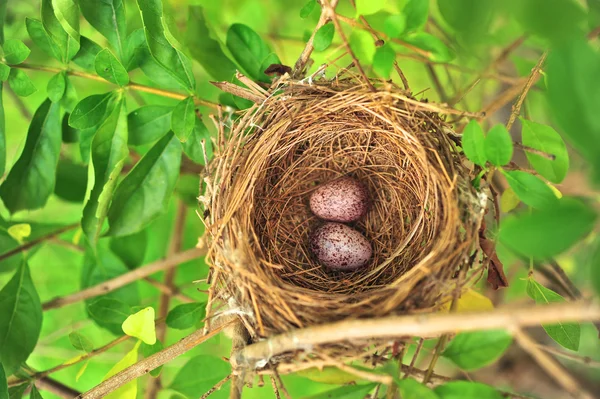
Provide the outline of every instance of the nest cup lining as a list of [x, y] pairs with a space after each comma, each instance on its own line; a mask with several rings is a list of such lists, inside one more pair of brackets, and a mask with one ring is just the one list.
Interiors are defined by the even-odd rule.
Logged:
[[[212, 263], [221, 272], [219, 288], [222, 298], [234, 298], [238, 304], [253, 309], [254, 316], [245, 320], [255, 337], [347, 318], [376, 317], [435, 306], [454, 286], [452, 278], [467, 256], [475, 239], [481, 212], [476, 206], [468, 175], [444, 130], [448, 128], [439, 116], [412, 102], [394, 88], [371, 93], [353, 82], [337, 82], [315, 86], [291, 84], [263, 105], [251, 108], [234, 126], [229, 140], [224, 141], [216, 161], [214, 200], [210, 205], [212, 219], [219, 222], [211, 231], [221, 231], [213, 239]], [[309, 235], [322, 221], [312, 214], [308, 205], [309, 195], [318, 185], [342, 176], [352, 176], [367, 185], [372, 205], [366, 217], [349, 225], [361, 232], [373, 246], [373, 256], [367, 267], [351, 272], [329, 270], [318, 263], [309, 249]]]

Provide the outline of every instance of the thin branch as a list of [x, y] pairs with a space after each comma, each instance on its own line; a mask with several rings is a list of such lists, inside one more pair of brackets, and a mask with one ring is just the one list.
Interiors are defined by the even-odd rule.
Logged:
[[[329, 22], [329, 18], [327, 10], [325, 7], [321, 6], [321, 12], [319, 20], [299, 58], [295, 63], [292, 75], [296, 79], [300, 77], [303, 73], [309, 60], [311, 55], [314, 48], [313, 44], [316, 33], [322, 26]], [[331, 7], [335, 9], [339, 0], [332, 0]]]
[[152, 285], [156, 288], [160, 290], [162, 294], [175, 298], [183, 303], [193, 303], [198, 301], [180, 292], [177, 287], [172, 287], [165, 285], [165, 284], [155, 280], [151, 277], [145, 277], [143, 280]]
[[232, 357], [231, 361], [237, 365], [253, 367], [256, 363], [270, 358], [275, 355], [325, 343], [372, 338], [387, 338], [405, 336], [434, 337], [446, 333], [454, 333], [458, 331], [473, 331], [537, 325], [541, 323], [555, 323], [559, 321], [583, 321], [600, 320], [600, 307], [597, 303], [575, 302], [511, 309], [499, 309], [492, 311], [457, 314], [437, 314], [397, 316], [371, 320], [350, 320], [296, 330], [272, 337], [246, 347]]
[[558, 349], [547, 345], [537, 344], [538, 348], [543, 350], [556, 356], [571, 360], [589, 367], [596, 368], [600, 368], [600, 362], [595, 360], [588, 356], [581, 356], [577, 354], [571, 353], [564, 351]]
[[513, 142], [513, 145], [518, 148], [522, 149], [522, 150], [542, 157], [552, 161], [556, 159], [556, 155], [545, 152], [528, 146], [524, 145], [521, 143], [517, 142]]
[[232, 375], [230, 374], [216, 384], [208, 391], [200, 397], [200, 399], [204, 399], [208, 398], [211, 394], [218, 390], [220, 390], [223, 385], [231, 379]]
[[47, 391], [55, 395], [65, 399], [70, 399], [80, 394], [80, 392], [65, 385], [53, 379], [45, 377], [37, 380], [35, 384], [38, 389]]
[[[13, 66], [14, 68], [25, 69], [55, 73], [65, 72], [68, 75], [106, 83], [110, 83], [100, 76], [84, 72], [72, 70], [66, 70], [59, 68], [43, 66], [44, 65], [36, 65], [27, 63], [23, 63], [18, 65]], [[190, 96], [188, 95], [166, 90], [131, 82], [125, 87], [138, 91], [144, 92], [178, 100], [182, 100]], [[197, 98], [195, 98], [195, 104], [215, 108], [219, 106], [217, 104]]]
[[79, 399], [98, 399], [104, 397], [127, 383], [148, 373], [196, 347], [216, 335], [220, 333], [223, 328], [227, 327], [227, 323], [205, 335], [201, 329], [196, 331], [172, 345], [160, 351], [129, 367], [109, 378], [90, 390], [78, 396]]
[[[185, 223], [187, 212], [187, 207], [183, 201], [179, 200], [177, 206], [177, 212], [173, 229], [173, 233], [167, 253], [167, 257], [171, 257], [182, 250], [183, 238], [185, 227]], [[156, 398], [161, 387], [161, 380], [160, 375], [156, 378], [148, 379], [145, 397], [149, 399]], [[163, 292], [159, 301], [158, 318], [166, 318], [169, 311], [171, 293], [167, 293]], [[174, 292], [176, 289], [174, 285], [174, 281], [177, 269], [175, 267], [166, 270], [164, 278], [164, 286]], [[160, 324], [156, 329], [157, 340], [164, 343], [165, 342], [167, 329], [165, 324]]]
[[48, 310], [57, 308], [108, 293], [159, 271], [167, 270], [180, 264], [197, 258], [205, 254], [205, 249], [194, 248], [165, 259], [154, 262], [99, 284], [70, 295], [55, 298], [43, 304], [43, 309]]
[[586, 392], [570, 374], [554, 359], [548, 354], [543, 351], [538, 347], [536, 342], [519, 328], [518, 327], [513, 329], [513, 334], [516, 340], [520, 345], [537, 363], [541, 368], [545, 370], [548, 375], [568, 392], [577, 397], [593, 399], [593, 397], [590, 393]]
[[27, 250], [45, 241], [53, 238], [61, 234], [79, 227], [79, 222], [71, 225], [66, 226], [46, 235], [26, 243], [20, 246], [0, 255], [0, 262], [10, 257], [19, 253]]
[[546, 50], [542, 55], [535, 66], [532, 70], [515, 104], [513, 105], [511, 114], [508, 121], [506, 125], [507, 130], [510, 130], [516, 119], [520, 113], [521, 108], [529, 91], [533, 85], [537, 82], [540, 76], [540, 71], [547, 57], [548, 52]]

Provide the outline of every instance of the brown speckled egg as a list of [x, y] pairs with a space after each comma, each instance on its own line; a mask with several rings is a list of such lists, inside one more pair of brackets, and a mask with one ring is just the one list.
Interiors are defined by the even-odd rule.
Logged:
[[369, 195], [366, 187], [356, 179], [349, 177], [342, 177], [320, 186], [313, 192], [310, 198], [310, 208], [315, 215], [325, 220], [340, 222], [349, 222], [356, 221], [367, 213], [369, 206]]
[[372, 249], [371, 245], [361, 233], [346, 225], [338, 223], [328, 222], [316, 229], [310, 236], [310, 246], [313, 253], [317, 258], [321, 264], [332, 269], [348, 271], [357, 269], [366, 265], [372, 256]]

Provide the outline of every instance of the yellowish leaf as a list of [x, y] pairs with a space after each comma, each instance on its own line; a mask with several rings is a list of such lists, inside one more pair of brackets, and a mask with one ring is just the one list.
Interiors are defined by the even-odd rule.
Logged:
[[[456, 312], [458, 313], [476, 311], [492, 310], [494, 307], [490, 299], [472, 289], [469, 289], [462, 293], [461, 297], [457, 301]], [[449, 312], [451, 304], [451, 300], [442, 305], [439, 312]]]
[[73, 236], [72, 243], [76, 245], [79, 245], [83, 232], [84, 231], [80, 228], [78, 228]]
[[502, 194], [500, 200], [500, 207], [503, 212], [507, 213], [511, 211], [516, 208], [520, 204], [520, 200], [512, 189], [512, 188], [508, 187]]
[[[142, 341], [138, 341], [132, 350], [126, 354], [124, 358], [115, 365], [106, 375], [103, 380], [104, 381], [136, 363], [138, 359], [138, 349]], [[109, 399], [136, 399], [137, 395], [137, 381], [134, 380], [122, 386], [105, 397]]]
[[82, 359], [83, 357], [87, 355], [88, 354], [82, 354], [70, 359], [63, 363], [65, 365], [70, 365], [76, 363]]
[[87, 368], [89, 361], [86, 361], [83, 365], [79, 370], [76, 375], [75, 380], [76, 378], [76, 382], [79, 381], [79, 380], [84, 373]]
[[563, 195], [561, 191], [553, 185], [549, 183], [548, 184], [548, 185], [552, 191], [553, 191], [557, 198], [561, 199]]
[[30, 236], [31, 232], [31, 225], [26, 223], [19, 223], [21, 224], [16, 224], [9, 227], [7, 231], [9, 235], [13, 238], [19, 243], [23, 243], [24, 239]]
[[298, 371], [296, 374], [303, 377], [307, 378], [313, 381], [322, 383], [331, 384], [346, 384], [355, 381], [360, 378], [354, 375], [335, 367], [326, 366], [321, 370], [315, 367], [310, 368]]
[[156, 342], [155, 317], [155, 312], [152, 307], [148, 307], [128, 317], [122, 324], [122, 329], [126, 335], [141, 339], [145, 343], [149, 345], [154, 345]]

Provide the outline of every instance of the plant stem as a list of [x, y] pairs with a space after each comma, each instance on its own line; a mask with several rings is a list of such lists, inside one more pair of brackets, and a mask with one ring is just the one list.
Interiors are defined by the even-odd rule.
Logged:
[[[100, 76], [85, 72], [72, 70], [66, 70], [60, 68], [24, 63], [12, 67], [16, 68], [55, 73], [59, 73], [64, 71], [68, 75], [106, 83], [110, 83]], [[178, 100], [182, 100], [188, 97], [188, 95], [180, 93], [131, 82], [125, 87], [138, 91], [144, 92]], [[200, 99], [196, 97], [194, 102], [198, 105], [201, 105], [213, 108], [217, 108], [218, 104], [205, 100]]]
[[0, 262], [12, 256], [25, 251], [47, 240], [49, 240], [61, 234], [74, 229], [78, 227], [80, 223], [76, 223], [71, 225], [66, 226], [46, 235], [26, 243], [18, 247], [11, 250], [0, 255]]

